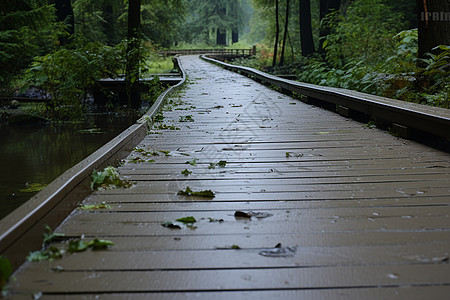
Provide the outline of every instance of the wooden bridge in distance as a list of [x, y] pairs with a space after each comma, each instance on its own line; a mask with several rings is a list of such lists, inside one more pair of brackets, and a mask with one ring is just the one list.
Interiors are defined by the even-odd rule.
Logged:
[[[107, 204], [105, 209], [80, 210], [75, 196], [43, 203], [36, 199], [0, 222], [0, 254], [11, 258], [17, 268], [25, 256], [24, 246], [40, 238], [46, 224], [65, 236], [51, 246], [67, 249], [67, 239], [109, 239], [115, 244], [106, 250], [64, 254], [62, 259], [39, 262], [26, 262], [19, 267], [8, 287], [11, 299], [29, 299], [33, 294], [48, 299], [317, 299], [447, 299], [450, 294], [450, 205], [450, 154], [410, 140], [402, 139], [348, 118], [360, 109], [387, 116], [393, 115], [399, 123], [396, 127], [410, 132], [407, 116], [404, 121], [396, 114], [400, 110], [428, 121], [426, 125], [410, 124], [422, 133], [432, 127], [446, 139], [450, 114], [446, 110], [392, 102], [383, 109], [380, 103], [387, 100], [366, 95], [355, 100], [346, 91], [301, 85], [287, 87], [289, 81], [253, 73], [254, 79], [271, 83], [280, 80], [280, 90], [300, 89], [309, 96], [301, 101], [271, 89], [242, 75], [224, 70], [194, 56], [181, 56], [180, 61], [190, 80], [177, 92], [170, 95], [163, 110], [164, 124], [155, 122], [148, 133], [144, 123], [131, 130], [141, 130], [135, 136], [125, 132], [118, 139], [128, 141], [109, 156], [118, 159], [125, 151], [129, 153], [119, 170], [122, 177], [135, 183], [132, 188], [90, 192], [82, 200], [83, 205]], [[90, 170], [86, 163], [71, 173], [84, 177], [70, 186], [89, 186]], [[164, 223], [192, 216], [197, 222], [177, 228], [164, 227]], [[215, 197], [178, 195], [189, 187], [193, 192], [211, 190]], [[322, 97], [338, 108], [339, 114], [303, 102], [323, 104]], [[48, 205], [49, 209], [38, 217], [31, 217], [27, 210]], [[54, 185], [66, 183], [69, 175], [65, 174]], [[55, 193], [43, 190], [44, 196], [51, 198]], [[369, 108], [361, 108], [364, 96]], [[33, 234], [21, 229], [27, 227], [34, 229]], [[24, 218], [28, 216], [27, 222], [14, 222]], [[148, 114], [155, 116], [156, 108]], [[71, 212], [67, 218], [63, 211]]]

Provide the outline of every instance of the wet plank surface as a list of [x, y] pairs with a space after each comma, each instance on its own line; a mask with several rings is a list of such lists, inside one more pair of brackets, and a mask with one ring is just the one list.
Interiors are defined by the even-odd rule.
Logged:
[[[66, 252], [60, 260], [27, 263], [15, 274], [16, 280], [9, 285], [11, 296], [24, 299], [33, 294], [50, 299], [150, 299], [231, 299], [275, 299], [447, 299], [450, 291], [450, 155], [414, 142], [403, 140], [332, 113], [303, 103], [269, 89], [244, 77], [221, 69], [189, 55], [181, 59], [190, 79], [185, 89], [171, 98], [163, 113], [165, 122], [155, 124], [146, 137], [119, 169], [122, 177], [135, 183], [132, 188], [98, 191], [83, 201], [85, 205], [108, 204], [107, 209], [74, 211], [57, 230], [68, 238], [107, 239], [116, 244], [104, 251], [88, 251], [72, 254]], [[164, 222], [193, 216], [197, 222], [174, 229], [161, 226]], [[211, 190], [216, 197], [176, 195], [188, 187], [194, 191]], [[51, 244], [59, 248], [68, 248], [65, 239]], [[236, 210], [248, 213], [248, 217], [235, 215]], [[186, 169], [191, 173], [187, 175], [180, 173]]]

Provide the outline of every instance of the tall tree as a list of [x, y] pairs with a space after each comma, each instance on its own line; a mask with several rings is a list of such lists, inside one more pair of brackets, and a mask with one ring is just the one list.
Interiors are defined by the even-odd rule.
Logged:
[[55, 0], [55, 5], [57, 20], [64, 23], [67, 27], [67, 30], [69, 34], [73, 34], [75, 29], [74, 22], [74, 13], [72, 7], [71, 0]]
[[129, 0], [128, 13], [128, 31], [127, 35], [128, 43], [127, 50], [126, 81], [128, 101], [130, 107], [140, 107], [140, 97], [137, 88], [139, 82], [139, 78], [140, 42], [140, 30], [141, 18], [140, 14], [141, 6], [141, 0]]
[[33, 57], [41, 54], [42, 49], [52, 48], [56, 40], [53, 35], [56, 31], [54, 25], [55, 12], [53, 7], [47, 4], [46, 1], [34, 0], [17, 0], [13, 1], [3, 1], [0, 5], [0, 93], [5, 95], [14, 91], [9, 89], [9, 84], [15, 75], [16, 75], [31, 62]]
[[319, 52], [324, 52], [324, 50], [322, 46], [324, 39], [330, 32], [330, 29], [329, 31], [330, 26], [323, 26], [323, 21], [326, 17], [329, 14], [334, 11], [336, 11], [340, 9], [341, 0], [320, 0], [320, 21], [321, 25], [319, 33]]
[[287, 40], [289, 26], [290, 6], [290, 0], [286, 0], [285, 20], [284, 32], [283, 37], [281, 53], [280, 61], [280, 65], [284, 65], [285, 59], [285, 51]]
[[450, 1], [446, 0], [416, 0], [418, 11], [418, 21], [419, 25], [418, 30], [419, 37], [418, 50], [418, 55], [423, 58], [427, 52], [432, 52], [432, 49], [439, 45], [450, 45]]
[[280, 31], [279, 16], [279, 0], [275, 0], [275, 24], [276, 28], [275, 37], [274, 52], [273, 57], [272, 66], [275, 67], [277, 63], [278, 50], [279, 38]]
[[300, 35], [301, 46], [302, 54], [303, 56], [307, 56], [315, 52], [315, 49], [313, 37], [311, 21], [311, 4], [310, 0], [299, 0]]

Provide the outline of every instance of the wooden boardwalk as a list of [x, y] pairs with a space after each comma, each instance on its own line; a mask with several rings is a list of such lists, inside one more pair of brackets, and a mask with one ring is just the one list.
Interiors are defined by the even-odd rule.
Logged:
[[[56, 231], [70, 237], [99, 238], [111, 240], [116, 244], [105, 251], [89, 251], [73, 254], [66, 253], [63, 258], [52, 261], [26, 263], [19, 269], [9, 287], [12, 297], [28, 299], [31, 294], [43, 295], [42, 299], [370, 299], [450, 299], [450, 155], [411, 141], [403, 140], [325, 110], [308, 105], [269, 89], [243, 76], [226, 71], [192, 56], [184, 56], [181, 61], [190, 79], [185, 89], [171, 98], [173, 105], [164, 111], [164, 124], [176, 126], [175, 130], [155, 128], [137, 148], [159, 151], [159, 156], [148, 157], [134, 151], [119, 169], [122, 176], [136, 183], [132, 188], [96, 192], [85, 200], [85, 204], [107, 203], [112, 208], [93, 211], [76, 210]], [[198, 221], [192, 225], [176, 229], [164, 227], [162, 223], [190, 216]], [[188, 187], [193, 191], [212, 190], [215, 198], [176, 195]], [[135, 163], [137, 157], [155, 162]], [[248, 213], [252, 218], [236, 215], [237, 211]], [[191, 175], [180, 174], [187, 168]]]

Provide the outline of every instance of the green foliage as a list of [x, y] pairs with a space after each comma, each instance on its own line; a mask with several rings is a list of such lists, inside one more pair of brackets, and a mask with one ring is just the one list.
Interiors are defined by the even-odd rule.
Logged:
[[52, 52], [43, 56], [36, 57], [30, 68], [27, 71], [25, 80], [28, 85], [38, 87], [42, 89], [48, 93], [48, 100], [46, 108], [46, 117], [56, 120], [71, 120], [82, 115], [83, 109], [88, 95], [94, 87], [98, 79], [105, 77], [117, 77], [117, 72], [123, 69], [120, 63], [123, 59], [120, 47], [107, 47], [97, 43], [86, 42], [78, 39], [73, 42], [78, 44], [78, 47], [74, 49], [66, 48], [57, 48]]
[[187, 170], [189, 169], [184, 169], [186, 170], [181, 171], [181, 175], [182, 174], [186, 176], [190, 175], [191, 173], [192, 175], [192, 171]]
[[48, 232], [44, 232], [43, 237], [43, 242], [42, 247], [43, 247], [52, 241], [56, 238], [59, 238], [64, 237], [64, 234], [60, 233], [54, 233], [52, 229], [48, 226], [45, 226], [45, 227], [47, 231]]
[[103, 189], [120, 188], [124, 188], [131, 187], [132, 183], [128, 181], [121, 179], [119, 173], [116, 168], [110, 166], [101, 171], [94, 171], [92, 175], [91, 188], [93, 190], [101, 188]]
[[10, 278], [12, 274], [12, 267], [10, 261], [5, 257], [0, 256], [0, 291], [2, 291], [5, 285], [8, 281]]
[[215, 193], [210, 190], [206, 190], [197, 192], [192, 191], [189, 187], [186, 187], [185, 191], [181, 190], [176, 194], [180, 195], [191, 196], [204, 197], [211, 198], [215, 197]]
[[70, 241], [68, 247], [68, 251], [69, 253], [73, 253], [82, 252], [90, 248], [94, 250], [103, 250], [110, 246], [114, 245], [115, 244], [111, 241], [107, 240], [101, 240], [96, 238], [91, 241], [87, 242], [81, 239], [79, 240], [74, 240]]
[[48, 5], [43, 1], [16, 0], [18, 1], [3, 1], [1, 5], [0, 14], [0, 92], [4, 95], [11, 95], [16, 87], [11, 85], [23, 69], [31, 62], [33, 57], [41, 54], [52, 49], [58, 41], [58, 37], [64, 34], [64, 27], [60, 24], [54, 22], [55, 18], [54, 10], [53, 6]]
[[48, 260], [52, 260], [62, 258], [64, 252], [65, 251], [54, 246], [51, 246], [47, 248], [47, 249], [39, 251], [32, 252], [27, 256], [27, 260], [31, 262], [38, 262]]
[[183, 224], [194, 223], [198, 221], [194, 218], [195, 217], [190, 216], [189, 217], [185, 217], [177, 219], [175, 220], [178, 222], [185, 223]]

